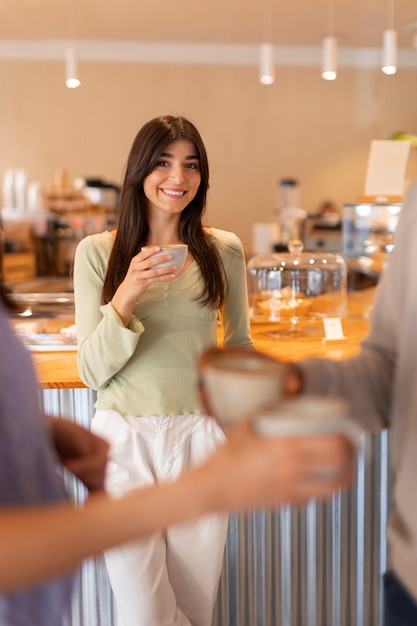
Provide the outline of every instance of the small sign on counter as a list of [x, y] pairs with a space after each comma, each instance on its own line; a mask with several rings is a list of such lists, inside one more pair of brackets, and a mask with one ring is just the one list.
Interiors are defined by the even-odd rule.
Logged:
[[325, 336], [324, 341], [333, 340], [344, 340], [345, 338], [342, 327], [341, 318], [324, 318], [323, 320]]

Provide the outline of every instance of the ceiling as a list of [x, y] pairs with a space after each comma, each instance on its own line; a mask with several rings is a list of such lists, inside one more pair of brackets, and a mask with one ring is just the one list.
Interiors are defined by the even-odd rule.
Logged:
[[0, 0], [0, 40], [51, 40], [75, 38], [83, 40], [188, 43], [235, 44], [255, 44], [269, 39], [269, 29], [272, 33], [272, 41], [278, 45], [317, 46], [325, 35], [334, 34], [340, 47], [381, 47], [382, 31], [393, 27], [398, 33], [398, 45], [402, 48], [412, 48], [417, 32], [417, 0], [180, 0], [155, 2], [150, 0]]

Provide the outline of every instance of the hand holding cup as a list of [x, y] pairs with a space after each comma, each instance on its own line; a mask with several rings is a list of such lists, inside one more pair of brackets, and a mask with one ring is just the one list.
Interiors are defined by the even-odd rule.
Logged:
[[169, 260], [153, 265], [154, 268], [171, 267], [169, 266], [176, 265], [175, 274], [180, 273], [186, 261], [188, 250], [188, 244], [161, 244], [154, 246], [144, 246], [140, 249], [143, 251], [147, 251], [157, 247], [161, 249], [149, 258], [153, 258], [164, 255], [169, 254], [173, 257]]

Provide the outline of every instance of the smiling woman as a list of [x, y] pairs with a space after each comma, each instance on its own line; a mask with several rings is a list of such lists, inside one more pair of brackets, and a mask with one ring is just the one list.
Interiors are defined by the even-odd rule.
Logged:
[[[170, 482], [187, 468], [203, 460], [226, 439], [222, 429], [205, 414], [198, 395], [197, 357], [204, 349], [217, 344], [217, 317], [222, 320], [226, 345], [252, 347], [249, 324], [245, 258], [241, 242], [234, 234], [202, 225], [209, 179], [209, 170], [205, 147], [195, 126], [185, 118], [166, 116], [152, 119], [138, 132], [129, 154], [120, 200], [120, 216], [116, 232], [93, 235], [81, 241], [75, 255], [74, 280], [79, 372], [84, 382], [97, 391], [96, 413], [93, 419], [93, 430], [111, 443], [111, 462], [106, 488], [116, 497], [135, 487]], [[139, 615], [143, 626], [171, 624], [210, 626], [222, 565], [228, 522], [227, 514], [213, 514], [186, 527], [171, 528], [133, 546], [107, 553], [106, 564], [117, 604], [120, 623], [127, 626], [136, 623]], [[187, 245], [188, 251], [182, 271], [169, 245]]]

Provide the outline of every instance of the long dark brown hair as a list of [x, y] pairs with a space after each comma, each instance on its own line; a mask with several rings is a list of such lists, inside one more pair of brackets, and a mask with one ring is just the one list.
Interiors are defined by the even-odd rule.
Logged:
[[103, 287], [103, 303], [108, 303], [125, 277], [131, 260], [147, 242], [149, 234], [149, 226], [147, 218], [147, 201], [143, 186], [144, 180], [154, 169], [164, 149], [173, 142], [179, 140], [189, 140], [194, 144], [199, 161], [201, 181], [195, 197], [181, 213], [179, 225], [179, 239], [187, 244], [200, 269], [204, 285], [203, 292], [197, 297], [204, 304], [218, 309], [223, 302], [226, 279], [223, 265], [220, 256], [212, 238], [203, 230], [202, 217], [205, 209], [207, 192], [209, 185], [209, 169], [206, 151], [199, 132], [191, 122], [182, 117], [161, 116], [151, 120], [140, 129], [132, 145], [127, 162], [120, 197], [118, 225]]

